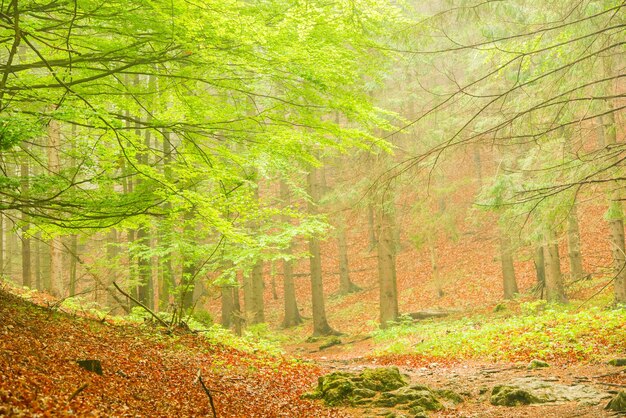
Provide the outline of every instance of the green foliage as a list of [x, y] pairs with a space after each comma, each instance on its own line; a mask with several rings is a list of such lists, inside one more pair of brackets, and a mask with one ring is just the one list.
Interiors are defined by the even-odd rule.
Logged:
[[5, 115], [0, 114], [0, 151], [7, 151], [18, 145], [23, 141], [27, 140], [31, 140], [43, 134], [43, 124], [30, 116], [19, 113], [12, 113]]
[[462, 319], [425, 321], [412, 325], [406, 325], [373, 332], [374, 340], [387, 345], [376, 352], [381, 355], [388, 353], [421, 355], [429, 357], [451, 358], [455, 359], [476, 358], [509, 361], [528, 361], [533, 358], [538, 358], [563, 362], [597, 360], [616, 350], [624, 349], [626, 338], [626, 331], [623, 327], [623, 312], [619, 310], [602, 310], [596, 307], [575, 311], [570, 307], [547, 305], [544, 310], [539, 308], [540, 304], [527, 304], [522, 315], [485, 317], [480, 315]]

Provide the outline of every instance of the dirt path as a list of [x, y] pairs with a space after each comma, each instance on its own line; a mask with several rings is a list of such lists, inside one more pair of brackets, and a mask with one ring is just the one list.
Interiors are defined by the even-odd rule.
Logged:
[[[538, 418], [559, 417], [611, 417], [620, 416], [604, 409], [609, 400], [620, 390], [626, 390], [626, 368], [600, 364], [574, 364], [563, 366], [554, 366], [529, 370], [527, 364], [495, 363], [474, 361], [452, 364], [428, 363], [414, 368], [399, 364], [400, 371], [408, 376], [412, 384], [420, 384], [436, 389], [450, 389], [464, 396], [465, 402], [455, 406], [450, 404], [445, 410], [429, 413], [431, 417], [534, 417]], [[366, 357], [373, 345], [370, 339], [356, 338], [346, 340], [355, 342], [333, 346], [319, 351], [319, 343], [301, 344], [288, 348], [293, 353], [318, 363], [330, 372], [341, 371], [357, 373], [367, 368], [381, 367], [377, 360]], [[516, 407], [494, 406], [489, 402], [493, 386], [513, 384], [526, 385], [561, 399], [553, 402]], [[398, 417], [413, 417], [404, 411], [387, 408], [365, 409], [347, 408], [355, 417], [369, 417], [384, 416], [390, 412], [396, 413]]]

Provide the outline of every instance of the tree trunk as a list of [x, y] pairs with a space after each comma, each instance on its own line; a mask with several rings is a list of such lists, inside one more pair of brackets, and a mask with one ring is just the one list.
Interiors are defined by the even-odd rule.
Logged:
[[[137, 295], [140, 302], [152, 309], [154, 308], [153, 304], [152, 295], [153, 291], [150, 259], [142, 254], [137, 257], [137, 270], [139, 283], [137, 287]], [[136, 243], [145, 248], [141, 251], [144, 252], [150, 247], [150, 239], [149, 232], [146, 227], [140, 227], [136, 233]]]
[[339, 257], [339, 271], [340, 275], [339, 290], [339, 294], [344, 295], [362, 290], [350, 280], [350, 276], [348, 256], [348, 247], [346, 233], [346, 228], [344, 214], [339, 214], [337, 222], [336, 229]]
[[[63, 245], [60, 237], [51, 238], [50, 245], [50, 293], [58, 297], [62, 296], [64, 292], [63, 275]], [[48, 156], [48, 169], [51, 175], [59, 174], [60, 170], [60, 164], [59, 153], [61, 136], [60, 126], [58, 121], [53, 119], [49, 122], [48, 129], [48, 146], [47, 150]]]
[[[106, 249], [106, 258], [108, 262], [115, 266], [118, 262], [117, 258], [119, 251], [117, 244], [118, 244], [118, 237], [117, 230], [111, 229], [107, 235], [106, 242], [107, 240]], [[115, 294], [107, 290], [106, 293], [106, 302], [107, 306], [111, 307], [115, 307], [117, 302], [113, 296]], [[105, 282], [106, 289], [109, 289], [115, 279], [115, 274], [107, 274], [106, 277], [106, 284]]]
[[234, 305], [233, 295], [233, 290], [231, 285], [223, 285], [220, 287], [221, 291], [221, 324], [223, 328], [229, 329], [232, 324]]
[[[174, 283], [174, 275], [172, 263], [172, 254], [168, 253], [160, 258], [162, 274], [161, 285], [160, 289], [161, 309], [168, 310], [170, 303], [170, 293]], [[172, 156], [171, 133], [168, 129], [163, 131], [163, 172], [166, 178], [172, 179], [172, 168], [171, 170]], [[171, 240], [168, 231], [162, 230], [159, 237], [161, 245], [166, 248], [171, 248]], [[171, 206], [169, 202], [165, 204], [165, 211], [169, 210]], [[171, 227], [168, 223], [164, 224], [169, 228]]]
[[0, 215], [0, 277], [4, 275], [5, 269], [4, 265], [6, 257], [5, 256], [5, 236], [6, 236], [4, 228], [4, 216], [1, 212]]
[[552, 232], [549, 232], [546, 236], [544, 251], [546, 278], [545, 282], [546, 298], [549, 302], [567, 303], [567, 298], [564, 291], [562, 275], [560, 267], [560, 261], [558, 244]]
[[255, 311], [254, 289], [252, 274], [244, 272], [243, 279], [243, 294], [245, 314], [246, 320], [251, 321], [251, 319], [254, 315]]
[[431, 281], [435, 284], [438, 297], [443, 297], [445, 293], [444, 294], [443, 287], [443, 283], [441, 279], [440, 279], [438, 258], [437, 249], [435, 240], [431, 237], [428, 239], [428, 243], [431, 261]]
[[242, 333], [243, 321], [243, 317], [240, 304], [239, 290], [239, 286], [232, 286], [232, 298], [233, 304], [232, 317], [232, 321], [234, 326], [235, 334], [241, 337]]
[[575, 201], [571, 208], [568, 218], [568, 250], [570, 269], [570, 273], [572, 280], [578, 280], [584, 277], [585, 275], [583, 268], [581, 251], [579, 226], [577, 216], [577, 205]]
[[[620, 189], [618, 184], [613, 184], [614, 189], [611, 193], [609, 207], [609, 227], [614, 269], [614, 288], [615, 302], [618, 304], [626, 304], [626, 260], [624, 234], [624, 217]], [[613, 112], [603, 116], [603, 132], [604, 142], [607, 147], [615, 145], [617, 141], [617, 136], [615, 118]], [[606, 102], [610, 110], [612, 107], [612, 103]]]
[[186, 310], [192, 308], [194, 303], [195, 271], [195, 266], [187, 261], [186, 263], [183, 257], [183, 265], [181, 282], [180, 291], [180, 310], [181, 314]]
[[541, 296], [542, 298], [545, 288], [545, 268], [544, 247], [540, 245], [536, 245], [534, 253], [533, 258], [536, 274], [537, 281], [537, 285], [541, 290]]
[[[29, 236], [29, 231], [28, 216], [22, 212], [21, 217], [23, 224], [21, 228], [21, 243], [22, 265], [22, 285], [30, 288], [33, 287], [31, 268], [31, 240]], [[28, 160], [24, 157], [20, 166], [21, 186], [21, 192], [24, 196], [28, 196], [29, 180], [30, 175], [29, 170]]]
[[513, 299], [517, 293], [519, 293], [515, 275], [513, 255], [512, 245], [510, 237], [504, 231], [500, 231], [500, 250], [502, 270], [503, 277], [504, 297], [506, 299]]
[[379, 289], [380, 323], [382, 328], [386, 328], [389, 322], [396, 321], [399, 314], [398, 310], [395, 253], [395, 243], [393, 231], [393, 211], [390, 206], [394, 203], [391, 199], [385, 199], [378, 209], [377, 218], [378, 222], [377, 235], [378, 239], [377, 248], [378, 269], [379, 281]]
[[[626, 253], [624, 233], [624, 226], [623, 219], [613, 219], [609, 221], [610, 238], [614, 268], [614, 273], [615, 277], [614, 281], [615, 303], [626, 303]], [[621, 202], [615, 202], [615, 201], [610, 204], [617, 206], [619, 205], [619, 209], [621, 212]], [[617, 208], [610, 211], [613, 213], [617, 212]]]
[[[295, 289], [295, 285], [293, 275], [293, 264], [292, 260], [288, 259], [283, 261], [283, 274], [284, 318], [282, 323], [282, 327], [285, 328], [296, 326], [303, 322], [298, 308]], [[287, 208], [290, 204], [290, 193], [287, 185], [284, 181], [280, 181], [280, 197], [284, 208]], [[286, 225], [291, 219], [286, 215], [282, 215], [282, 220]], [[286, 252], [291, 256], [293, 244], [292, 242]]]
[[271, 279], [271, 283], [272, 299], [275, 301], [279, 299], [277, 291], [276, 280], [275, 264], [271, 263], [270, 275]]
[[34, 284], [37, 289], [41, 291], [43, 289], [42, 270], [42, 266], [41, 235], [39, 232], [35, 235], [34, 248]]
[[[19, 247], [19, 239], [17, 235], [13, 229], [14, 224], [13, 220], [10, 219], [11, 225], [7, 225], [7, 248], [6, 250], [7, 254], [7, 258], [5, 264], [5, 272], [6, 276], [12, 278], [15, 282], [19, 281], [17, 277], [13, 275], [17, 273], [14, 265], [18, 254], [17, 252]], [[9, 221], [8, 217], [5, 221]]]
[[[337, 334], [329, 325], [326, 317], [323, 286], [320, 244], [317, 238], [313, 237], [309, 239], [310, 268], [312, 296], [313, 332], [313, 336], [326, 335]], [[317, 205], [320, 196], [316, 170], [312, 168], [307, 177], [308, 188], [310, 199], [307, 206], [309, 214], [317, 214]]]
[[369, 242], [370, 244], [369, 249], [370, 251], [377, 247], [377, 243], [375, 217], [374, 208], [372, 204], [369, 204], [367, 208], [368, 231], [369, 237]]
[[[78, 248], [78, 244], [77, 235], [73, 234], [70, 238], [70, 259], [69, 274], [70, 278], [69, 285], [69, 292], [70, 296], [74, 296], [76, 294], [77, 276], [77, 266]], [[97, 285], [98, 284], [94, 283], [95, 287], [95, 300], [98, 301], [98, 290]]]
[[253, 314], [251, 320], [251, 324], [257, 324], [265, 322], [264, 307], [264, 291], [263, 262], [259, 260], [252, 269], [251, 277], [253, 308]]
[[[139, 283], [136, 289], [138, 300], [151, 309], [154, 309], [153, 298], [153, 288], [150, 258], [144, 255], [139, 255], [137, 258], [137, 270]], [[147, 226], [141, 226], [136, 232], [136, 240], [139, 245], [144, 247], [144, 254], [146, 249], [150, 248], [151, 244], [150, 232]], [[146, 149], [137, 153], [137, 159], [139, 164], [148, 165], [149, 161], [147, 151], [150, 147], [151, 136], [149, 130], [145, 130], [143, 137], [143, 145]], [[141, 125], [138, 120], [135, 124], [135, 135], [139, 138], [142, 136]], [[141, 189], [143, 182], [142, 176], [136, 176], [136, 185], [137, 189]], [[134, 81], [135, 85], [141, 85], [141, 79], [139, 75], [136, 75]], [[149, 77], [149, 82], [152, 83], [153, 77]]]

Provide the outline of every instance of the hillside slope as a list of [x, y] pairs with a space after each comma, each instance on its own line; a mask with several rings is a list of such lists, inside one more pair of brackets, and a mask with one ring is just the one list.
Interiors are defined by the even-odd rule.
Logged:
[[[114, 325], [101, 321], [71, 316], [46, 307], [38, 306], [0, 289], [0, 416], [18, 417], [27, 416], [148, 416], [152, 417], [191, 416], [212, 416], [209, 399], [196, 379], [199, 370], [214, 399], [218, 417], [340, 417], [346, 414], [299, 398], [301, 393], [310, 389], [321, 372], [319, 368], [300, 364], [284, 358], [243, 352], [211, 342], [202, 336], [186, 333], [166, 335], [146, 326]], [[78, 367], [77, 360], [96, 359], [101, 361], [103, 376]]]

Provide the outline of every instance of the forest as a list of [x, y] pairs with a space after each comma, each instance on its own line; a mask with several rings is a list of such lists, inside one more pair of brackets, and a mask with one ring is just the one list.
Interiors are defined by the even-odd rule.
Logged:
[[626, 414], [626, 259], [624, 202], [626, 193], [626, 0], [400, 0], [387, 2], [371, 0], [0, 0], [0, 416], [193, 417], [612, 417]]

